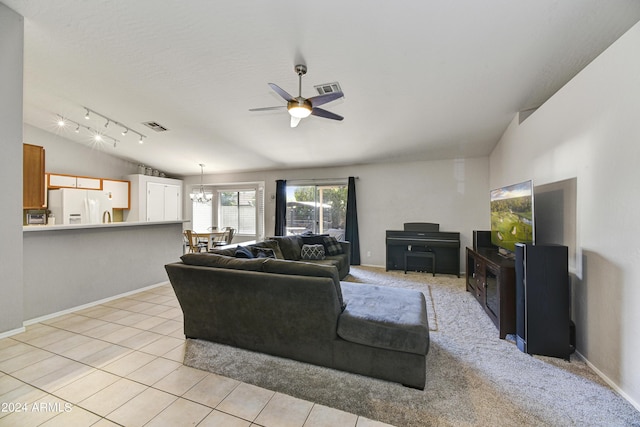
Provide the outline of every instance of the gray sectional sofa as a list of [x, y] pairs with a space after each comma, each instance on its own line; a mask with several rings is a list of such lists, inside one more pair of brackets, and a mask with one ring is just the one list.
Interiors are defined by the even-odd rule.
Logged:
[[[297, 235], [291, 236], [283, 236], [269, 237], [267, 240], [243, 246], [255, 251], [255, 249], [260, 248], [272, 249], [277, 259], [282, 259], [294, 261], [302, 261], [315, 264], [326, 265], [334, 265], [338, 270], [339, 278], [342, 279], [348, 275], [350, 270], [350, 243], [345, 241], [337, 241], [324, 235], [307, 236]], [[310, 260], [302, 259], [302, 249], [305, 244], [318, 244], [331, 245], [338, 249], [331, 252], [329, 247], [324, 248], [328, 252], [323, 259], [318, 259]], [[209, 252], [233, 257], [236, 255], [237, 247], [222, 249], [211, 249]], [[325, 243], [328, 241], [332, 243]]]
[[418, 291], [339, 281], [338, 266], [282, 259], [264, 258], [245, 259], [210, 253], [184, 255], [181, 262], [165, 265], [166, 270], [184, 314], [184, 332], [187, 338], [202, 339], [400, 383], [423, 390], [425, 385], [426, 369], [425, 365], [429, 344], [429, 335], [425, 297]]

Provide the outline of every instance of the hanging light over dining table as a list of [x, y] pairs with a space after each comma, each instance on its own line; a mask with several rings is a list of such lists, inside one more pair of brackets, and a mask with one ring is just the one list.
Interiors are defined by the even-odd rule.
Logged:
[[210, 192], [205, 192], [203, 181], [204, 171], [203, 173], [204, 164], [198, 164], [201, 168], [201, 181], [199, 191], [193, 191], [190, 195], [190, 199], [195, 202], [204, 204], [209, 203], [212, 199], [214, 195]]

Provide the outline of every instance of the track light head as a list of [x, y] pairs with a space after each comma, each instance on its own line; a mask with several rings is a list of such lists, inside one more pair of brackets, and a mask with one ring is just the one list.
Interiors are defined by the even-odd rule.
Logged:
[[87, 108], [86, 110], [85, 119], [88, 120], [90, 119], [90, 112]]
[[127, 134], [129, 130], [128, 128], [124, 128], [124, 130], [120, 133], [124, 136], [126, 136], [126, 134]]

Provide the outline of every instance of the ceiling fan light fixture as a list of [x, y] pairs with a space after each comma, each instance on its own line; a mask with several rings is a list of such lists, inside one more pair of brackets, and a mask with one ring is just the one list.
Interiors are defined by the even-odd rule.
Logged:
[[304, 99], [297, 99], [288, 101], [287, 107], [289, 114], [293, 117], [300, 119], [308, 117], [312, 113], [312, 108], [310, 104]]
[[311, 114], [311, 110], [309, 108], [301, 106], [295, 106], [297, 107], [293, 107], [288, 110], [291, 116], [298, 118], [305, 118], [307, 117]]

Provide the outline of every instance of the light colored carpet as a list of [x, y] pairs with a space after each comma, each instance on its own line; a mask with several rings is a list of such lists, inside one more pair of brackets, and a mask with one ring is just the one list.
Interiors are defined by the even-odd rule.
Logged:
[[512, 341], [499, 339], [497, 330], [470, 293], [465, 292], [464, 279], [441, 275], [435, 277], [422, 273], [385, 272], [383, 268], [353, 267], [349, 281], [418, 289], [428, 297], [431, 327], [431, 346], [427, 359], [427, 384], [424, 391], [407, 388], [397, 384], [198, 340], [188, 340], [184, 364], [259, 386], [398, 426], [640, 426], [640, 413], [602, 381], [586, 364], [572, 356], [571, 361], [528, 355], [520, 352]]

